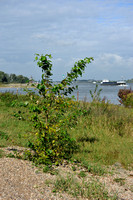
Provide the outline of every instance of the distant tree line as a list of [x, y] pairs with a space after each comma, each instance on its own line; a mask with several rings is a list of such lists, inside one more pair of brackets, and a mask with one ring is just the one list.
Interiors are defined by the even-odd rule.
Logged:
[[25, 77], [26, 76], [20, 75], [10, 74], [10, 75], [4, 72], [0, 71], [0, 83], [25, 83], [29, 82], [29, 78]]
[[133, 79], [129, 79], [128, 81], [127, 79], [127, 83], [133, 83]]

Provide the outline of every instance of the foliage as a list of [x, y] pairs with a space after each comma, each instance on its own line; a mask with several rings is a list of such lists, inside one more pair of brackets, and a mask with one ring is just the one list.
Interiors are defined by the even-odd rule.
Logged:
[[121, 99], [118, 101], [126, 107], [133, 107], [133, 91], [130, 87], [130, 89], [120, 89], [118, 93], [118, 97]]
[[127, 96], [125, 104], [126, 107], [130, 107], [133, 108], [133, 91], [131, 94], [130, 92]]
[[[51, 55], [46, 54], [45, 56], [36, 54], [35, 61], [37, 61], [37, 65], [42, 69], [42, 78], [41, 83], [38, 84], [37, 87], [40, 96], [40, 98], [37, 102], [33, 95], [32, 99], [32, 103], [30, 105], [30, 112], [33, 113], [32, 118], [33, 123], [34, 121], [34, 126], [37, 131], [34, 142], [29, 142], [29, 147], [36, 153], [33, 157], [34, 162], [48, 164], [53, 163], [58, 164], [64, 159], [68, 159], [71, 157], [72, 153], [76, 151], [77, 147], [76, 142], [70, 135], [67, 130], [67, 127], [71, 125], [76, 123], [76, 116], [82, 114], [81, 109], [78, 109], [78, 103], [74, 102], [72, 98], [65, 98], [64, 96], [69, 94], [76, 88], [71, 86], [72, 81], [75, 80], [78, 76], [82, 76], [82, 74], [85, 69], [86, 65], [90, 63], [93, 58], [86, 58], [75, 63], [73, 68], [72, 68], [70, 73], [67, 73], [67, 77], [60, 82], [62, 83], [54, 84], [51, 78], [52, 75], [51, 70], [52, 70]], [[67, 113], [71, 110], [73, 114], [71, 115]]]
[[4, 72], [0, 71], [0, 83], [24, 83], [29, 82], [29, 78], [26, 77], [22, 75], [18, 75], [18, 76], [14, 74], [10, 74], [10, 75]]
[[6, 82], [7, 83], [9, 79], [9, 75], [1, 71], [0, 72], [0, 82], [5, 83]]

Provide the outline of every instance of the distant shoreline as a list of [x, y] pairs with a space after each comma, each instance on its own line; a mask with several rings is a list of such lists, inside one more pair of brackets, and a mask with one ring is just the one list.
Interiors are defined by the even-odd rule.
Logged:
[[8, 84], [0, 84], [0, 88], [24, 88], [29, 87], [27, 88], [31, 87], [35, 87], [31, 84], [23, 83], [12, 83]]

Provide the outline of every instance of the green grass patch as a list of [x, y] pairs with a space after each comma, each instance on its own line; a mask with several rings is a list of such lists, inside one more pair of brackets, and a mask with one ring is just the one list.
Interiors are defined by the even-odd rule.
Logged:
[[[65, 129], [67, 128], [68, 132], [72, 137], [76, 139], [77, 144], [79, 147], [78, 151], [73, 155], [72, 160], [77, 160], [77, 162], [81, 162], [91, 173], [98, 174], [105, 174], [103, 165], [111, 165], [117, 162], [121, 163], [125, 167], [132, 166], [132, 151], [133, 147], [132, 143], [133, 129], [133, 108], [124, 108], [123, 106], [113, 105], [106, 103], [101, 102], [99, 103], [94, 102], [90, 103], [81, 102], [77, 107], [77, 116], [75, 113], [76, 105], [74, 108], [70, 108], [65, 114], [65, 121], [63, 121]], [[28, 141], [34, 140], [35, 136], [35, 132], [31, 118], [31, 114], [28, 107], [31, 102], [30, 97], [25, 95], [15, 95], [8, 93], [4, 94], [0, 94], [0, 147], [9, 146], [21, 146], [28, 147]], [[69, 116], [73, 116], [69, 122]], [[79, 113], [79, 106], [80, 108], [80, 116]], [[37, 99], [40, 97], [36, 97]]]
[[133, 129], [133, 109], [125, 108], [120, 106], [108, 104], [100, 103], [86, 103], [83, 108], [90, 112], [87, 115], [80, 117], [76, 127], [71, 130], [72, 136], [76, 138], [77, 141], [80, 146], [80, 150], [72, 157], [80, 162], [85, 163], [83, 162], [93, 163], [97, 165], [111, 165], [116, 162], [120, 162], [123, 166], [128, 167], [128, 165], [132, 165], [132, 151], [133, 147], [132, 143]]
[[80, 171], [80, 174], [79, 172], [78, 176], [84, 178], [82, 177], [86, 177], [86, 173], [84, 171]]
[[[25, 102], [25, 99], [27, 99], [27, 97], [23, 95], [21, 96], [17, 96], [12, 94], [6, 93], [5, 92], [5, 97], [4, 99], [4, 94], [1, 94], [0, 97], [0, 147], [11, 146], [27, 146], [28, 140], [31, 137], [33, 137], [32, 133], [34, 130], [33, 126], [29, 119], [30, 119], [30, 115], [27, 108], [25, 107], [20, 106], [17, 104], [21, 101]], [[17, 102], [16, 105], [12, 106], [12, 102], [15, 101]], [[16, 97], [16, 101], [15, 99]]]

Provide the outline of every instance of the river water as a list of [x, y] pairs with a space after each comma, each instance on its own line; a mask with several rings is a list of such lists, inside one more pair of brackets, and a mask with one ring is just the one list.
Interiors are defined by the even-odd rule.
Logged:
[[[111, 103], [115, 104], [119, 104], [118, 98], [119, 100], [118, 93], [120, 89], [122, 89], [127, 88], [125, 89], [133, 88], [133, 82], [132, 84], [128, 84], [125, 86], [104, 86], [99, 84], [98, 87], [97, 92], [99, 89], [103, 89], [102, 90], [100, 93], [100, 97], [102, 100], [105, 96], [106, 100], [107, 100]], [[79, 85], [78, 83], [79, 99], [79, 100], [83, 100], [90, 101], [92, 100], [90, 93], [91, 90], [93, 94], [96, 86], [96, 84], [90, 83], [80, 83]], [[72, 94], [74, 94], [76, 98], [77, 97], [77, 93], [76, 91]]]
[[[132, 88], [133, 90], [133, 83], [131, 83], [124, 86], [103, 86], [99, 84], [98, 87], [97, 92], [99, 89], [103, 89], [102, 90], [100, 93], [100, 98], [103, 99], [104, 97], [111, 103], [115, 104], [119, 104], [118, 97], [118, 91], [125, 88], [127, 89]], [[79, 82], [81, 83], [77, 83], [78, 87], [78, 91], [77, 88], [71, 95], [75, 96], [76, 100], [77, 98], [77, 93], [79, 93], [79, 100], [83, 100], [89, 102], [92, 100], [90, 93], [90, 91], [94, 92], [96, 85], [96, 84], [85, 82]], [[13, 93], [17, 93], [17, 92], [21, 94], [25, 94], [24, 90], [20, 88], [0, 88], [0, 92], [5, 92], [9, 91]], [[34, 90], [33, 87], [32, 90]]]

